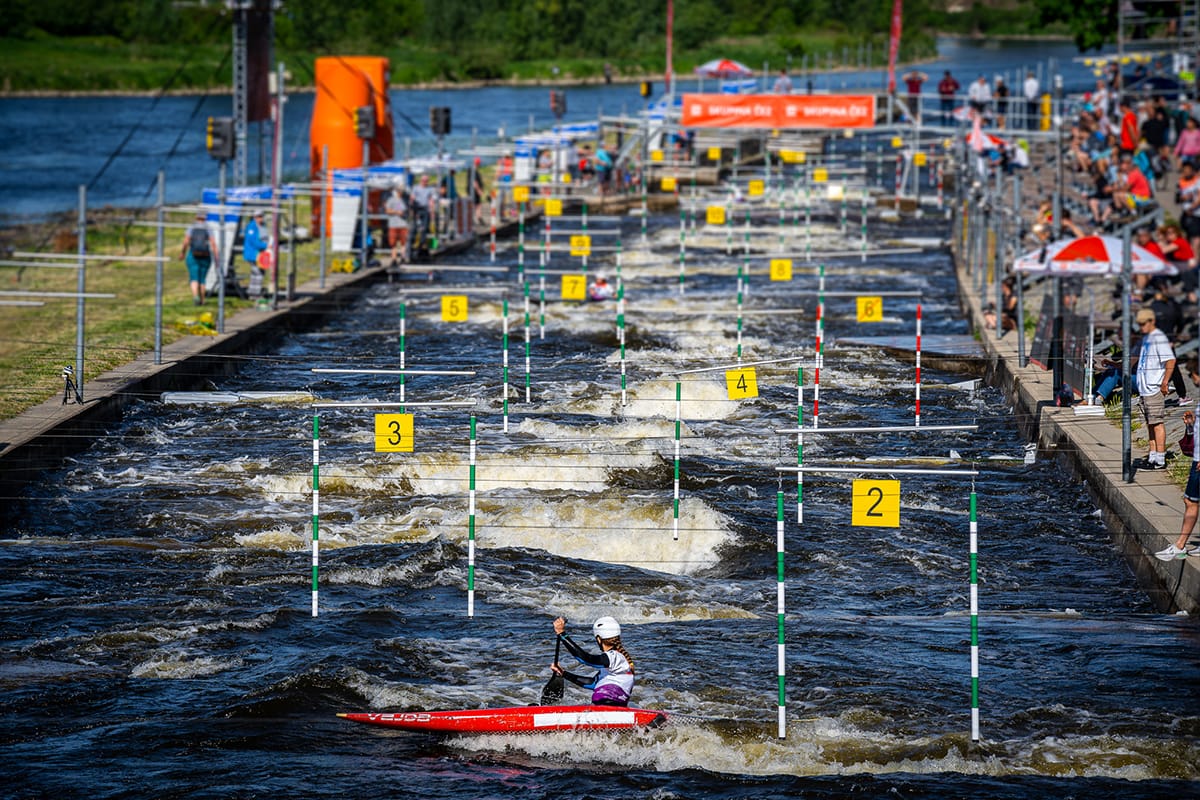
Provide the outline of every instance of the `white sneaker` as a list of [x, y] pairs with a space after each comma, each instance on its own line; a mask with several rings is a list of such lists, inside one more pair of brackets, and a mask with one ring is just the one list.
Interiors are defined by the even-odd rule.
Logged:
[[1188, 551], [1177, 548], [1173, 543], [1166, 548], [1156, 553], [1155, 557], [1162, 561], [1169, 561], [1179, 559], [1186, 559], [1188, 555]]

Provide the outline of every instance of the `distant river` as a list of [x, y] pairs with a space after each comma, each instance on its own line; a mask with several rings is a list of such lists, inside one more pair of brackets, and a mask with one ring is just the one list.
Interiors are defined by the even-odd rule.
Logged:
[[[0, 226], [71, 209], [77, 205], [78, 185], [89, 185], [89, 204], [137, 207], [153, 204], [156, 171], [166, 170], [168, 203], [196, 200], [202, 187], [218, 185], [217, 165], [204, 152], [204, 127], [207, 117], [231, 114], [229, 95], [161, 97], [64, 97], [0, 98]], [[398, 154], [427, 155], [437, 147], [428, 127], [429, 106], [451, 106], [453, 130], [446, 143], [451, 151], [469, 146], [474, 135], [481, 145], [534, 128], [545, 129], [554, 123], [548, 100], [549, 87], [498, 87], [466, 89], [392, 91]], [[979, 74], [1003, 74], [1014, 80], [1027, 70], [1055, 61], [1068, 89], [1082, 90], [1091, 83], [1090, 69], [1074, 61], [1075, 49], [1070, 43], [1035, 41], [988, 43], [946, 38], [939, 41], [939, 60], [922, 67], [934, 82], [943, 68], [952, 70], [964, 87]], [[634, 112], [642, 103], [634, 83], [569, 88], [567, 122], [593, 119], [600, 113]], [[287, 178], [302, 178], [308, 171], [308, 139], [313, 93], [290, 94], [285, 110], [285, 171]], [[881, 69], [863, 72], [816, 73], [812, 77], [814, 91], [879, 88], [885, 80]], [[257, 142], [250, 142], [248, 180], [256, 184], [260, 177]], [[697, 81], [680, 81], [680, 91], [697, 90]], [[805, 88], [807, 76], [794, 75], [798, 91]]]

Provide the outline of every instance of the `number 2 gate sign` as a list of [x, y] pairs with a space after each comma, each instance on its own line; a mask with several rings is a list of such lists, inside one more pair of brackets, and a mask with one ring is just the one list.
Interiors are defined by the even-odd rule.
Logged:
[[900, 480], [867, 480], [859, 479], [852, 482], [852, 526], [889, 527], [900, 528]]

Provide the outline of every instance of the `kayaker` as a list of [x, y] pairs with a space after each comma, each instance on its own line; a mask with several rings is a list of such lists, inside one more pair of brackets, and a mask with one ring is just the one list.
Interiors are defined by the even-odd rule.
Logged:
[[592, 689], [592, 703], [596, 705], [627, 706], [634, 686], [634, 674], [633, 661], [621, 642], [619, 623], [609, 615], [596, 620], [592, 628], [593, 635], [601, 649], [599, 654], [589, 653], [573, 641], [565, 632], [566, 620], [562, 617], [555, 619], [553, 624], [555, 632], [564, 647], [581, 663], [598, 668], [598, 672], [590, 677], [578, 675], [565, 671], [558, 662], [551, 665], [552, 671], [575, 684], [587, 689]]

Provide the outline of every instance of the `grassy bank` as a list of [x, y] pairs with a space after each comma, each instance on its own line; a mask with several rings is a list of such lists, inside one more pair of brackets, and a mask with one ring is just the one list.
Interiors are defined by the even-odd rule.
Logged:
[[[42, 37], [31, 40], [0, 38], [0, 90], [7, 93], [58, 92], [142, 92], [228, 89], [231, 78], [228, 44], [190, 45], [186, 48], [128, 43], [109, 37]], [[390, 58], [394, 86], [475, 81], [583, 81], [602, 78], [607, 63], [617, 79], [662, 75], [664, 55], [658, 47], [636, 58], [614, 59], [587, 57], [529, 60], [511, 60], [502, 45], [475, 47], [454, 54], [402, 40], [396, 45], [373, 52]], [[828, 30], [813, 30], [782, 36], [723, 38], [695, 49], [676, 53], [674, 66], [678, 75], [689, 76], [695, 66], [715, 58], [734, 58], [757, 70], [768, 62], [773, 70], [791, 63], [793, 70], [799, 69], [804, 53], [823, 67], [858, 67], [870, 41], [873, 67], [883, 66], [886, 60], [886, 35], [880, 34], [867, 39], [847, 33]], [[275, 56], [286, 64], [296, 85], [311, 85], [314, 59], [322, 53], [278, 51]], [[907, 61], [929, 58], [936, 54], [931, 34], [915, 34], [906, 39], [902, 57]], [[352, 47], [338, 52], [359, 52]]]
[[[119, 212], [94, 212], [89, 218], [86, 247], [91, 254], [112, 254], [113, 261], [89, 262], [86, 275], [86, 291], [115, 294], [117, 299], [89, 299], [86, 306], [85, 333], [85, 381], [154, 349], [156, 264], [120, 260], [124, 257], [155, 255], [155, 229], [132, 224], [129, 215]], [[62, 392], [61, 368], [75, 363], [76, 303], [69, 299], [48, 299], [43, 307], [9, 307], [0, 312], [0, 418], [7, 419]], [[192, 304], [186, 269], [179, 257], [185, 228], [168, 230], [165, 251], [168, 258], [164, 272], [163, 339], [165, 344], [203, 329], [196, 325], [202, 312], [217, 313], [215, 297], [199, 309]], [[6, 244], [16, 250], [77, 252], [77, 236], [73, 220], [65, 217], [53, 222], [6, 232]], [[77, 272], [73, 268], [4, 268], [4, 284], [7, 290], [76, 292]], [[317, 244], [300, 245], [297, 252], [297, 285], [319, 276]], [[227, 298], [226, 315], [253, 305], [250, 301]], [[167, 221], [185, 224], [191, 219], [189, 214], [170, 214]], [[290, 262], [287, 254], [282, 254], [281, 287]], [[303, 204], [298, 219], [307, 220], [307, 204]], [[245, 280], [244, 268], [238, 274]]]

